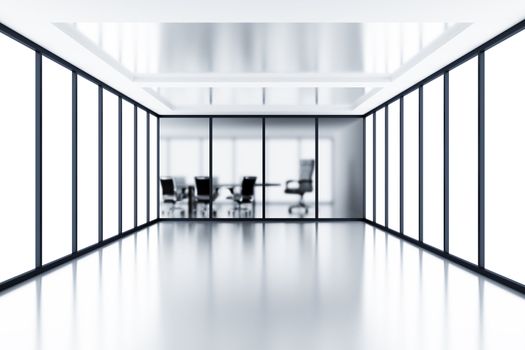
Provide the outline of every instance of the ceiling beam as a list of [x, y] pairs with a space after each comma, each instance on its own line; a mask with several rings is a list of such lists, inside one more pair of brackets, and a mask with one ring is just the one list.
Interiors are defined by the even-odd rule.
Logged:
[[340, 74], [327, 73], [224, 73], [182, 73], [178, 74], [135, 74], [132, 81], [139, 86], [146, 87], [221, 87], [313, 87], [383, 87], [392, 81], [390, 74], [338, 73]]

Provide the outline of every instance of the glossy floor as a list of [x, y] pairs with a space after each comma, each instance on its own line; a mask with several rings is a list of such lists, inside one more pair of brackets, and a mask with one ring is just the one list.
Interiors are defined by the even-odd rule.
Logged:
[[360, 222], [334, 223], [187, 223], [164, 223], [149, 228], [81, 258], [0, 295], [0, 348], [6, 349], [342, 349], [525, 349], [525, 298], [464, 269]]

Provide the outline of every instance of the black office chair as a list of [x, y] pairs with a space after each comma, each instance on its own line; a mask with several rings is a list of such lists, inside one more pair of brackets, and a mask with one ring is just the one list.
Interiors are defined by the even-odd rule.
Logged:
[[308, 206], [304, 201], [304, 194], [313, 191], [313, 183], [312, 179], [315, 161], [311, 159], [304, 159], [300, 161], [300, 173], [299, 180], [290, 180], [286, 181], [285, 193], [292, 194], [296, 194], [300, 196], [299, 202], [290, 206], [288, 211], [291, 214], [294, 208], [304, 208], [306, 215], [308, 212]]
[[[181, 210], [181, 214], [184, 215], [184, 209], [176, 206], [176, 204], [180, 199], [177, 193], [176, 189], [175, 184], [172, 178], [161, 178], [162, 198], [162, 204], [169, 204], [168, 215], [169, 216], [177, 210]], [[163, 217], [166, 213], [163, 208], [162, 210]]]
[[[205, 217], [209, 207], [210, 201], [213, 202], [218, 196], [218, 189], [214, 189], [213, 191], [210, 191], [210, 182], [208, 176], [195, 176], [196, 193], [195, 198], [195, 203], [198, 209], [199, 204], [205, 204], [204, 208], [201, 212]], [[212, 217], [216, 215], [216, 211], [214, 209]], [[216, 182], [216, 178], [213, 178], [215, 184]]]
[[[240, 188], [240, 192], [236, 192], [236, 187], [230, 187], [229, 189], [233, 196], [229, 196], [228, 199], [232, 199], [237, 205], [228, 213], [235, 215], [235, 212], [239, 212], [239, 215], [244, 212], [249, 216], [254, 214], [254, 207], [255, 203], [254, 199], [255, 191], [255, 185], [257, 177], [253, 176], [244, 176]], [[251, 212], [249, 208], [242, 207], [242, 204], [252, 204]]]

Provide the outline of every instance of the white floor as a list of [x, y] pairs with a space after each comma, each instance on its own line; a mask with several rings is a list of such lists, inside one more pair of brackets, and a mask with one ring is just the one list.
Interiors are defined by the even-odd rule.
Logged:
[[525, 298], [455, 265], [362, 223], [214, 223], [163, 223], [99, 250], [0, 295], [0, 349], [327, 349], [525, 349]]

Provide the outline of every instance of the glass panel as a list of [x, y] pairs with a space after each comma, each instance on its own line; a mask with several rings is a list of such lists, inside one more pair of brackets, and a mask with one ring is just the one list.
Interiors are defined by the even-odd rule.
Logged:
[[424, 86], [423, 97], [423, 131], [424, 135], [423, 156], [425, 161], [423, 163], [423, 194], [423, 234], [423, 238], [424, 242], [442, 250], [443, 248], [444, 212], [444, 144], [443, 93], [443, 77], [439, 77], [431, 82]]
[[137, 114], [137, 224], [140, 225], [147, 223], [147, 170], [147, 113], [138, 107]]
[[366, 117], [366, 209], [365, 207], [366, 215], [366, 219], [373, 221], [373, 208], [374, 204], [373, 189], [373, 169], [374, 165], [373, 152], [373, 121], [374, 115], [369, 115], [371, 116]]
[[475, 58], [450, 71], [449, 80], [449, 250], [451, 254], [458, 256], [473, 263], [477, 263], [478, 222], [478, 97], [478, 60]]
[[78, 75], [78, 89], [77, 128], [78, 132], [77, 137], [77, 223], [78, 249], [84, 248], [98, 242], [98, 221], [99, 217], [98, 208], [98, 186], [99, 182], [98, 177], [98, 154], [99, 150], [98, 143], [99, 138], [98, 131], [99, 122], [98, 109], [98, 86]]
[[400, 149], [400, 116], [399, 99], [388, 106], [388, 227], [396, 232], [400, 232]]
[[384, 108], [376, 112], [375, 119], [376, 117], [376, 136], [375, 140], [376, 146], [376, 161], [375, 165], [376, 169], [376, 218], [375, 222], [380, 225], [385, 225], [385, 185], [386, 187], [385, 178], [385, 112]]
[[149, 145], [150, 161], [150, 174], [149, 189], [150, 197], [149, 202], [150, 208], [149, 219], [154, 220], [158, 218], [158, 212], [157, 208], [159, 188], [157, 157], [157, 135], [158, 137], [157, 128], [158, 118], [150, 114], [149, 117], [149, 139], [150, 147]]
[[363, 214], [363, 187], [363, 120], [359, 118], [319, 118], [319, 192], [319, 218], [361, 218]]
[[[205, 218], [209, 217], [209, 198], [216, 199], [215, 190], [210, 198], [209, 184], [209, 118], [163, 118], [161, 122], [160, 177], [163, 184], [161, 191], [161, 217], [190, 217]], [[190, 198], [193, 198], [193, 207], [189, 210]], [[214, 184], [218, 183], [214, 173]]]
[[106, 239], [109, 237], [114, 236], [118, 233], [118, 97], [110, 92], [104, 90], [103, 93], [103, 238]]
[[134, 130], [134, 105], [122, 99], [122, 228], [123, 232], [127, 231], [134, 228], [134, 202], [135, 196], [134, 183], [135, 179], [134, 172]]
[[404, 97], [403, 116], [403, 202], [403, 234], [417, 239], [419, 235], [419, 92], [416, 90]]
[[214, 209], [216, 216], [222, 218], [226, 217], [241, 218], [251, 217], [262, 218], [262, 210], [262, 122], [261, 118], [213, 118], [213, 175], [218, 196], [214, 202]]
[[521, 32], [485, 52], [486, 91], [485, 100], [486, 105], [485, 126], [485, 246], [486, 268], [525, 284], [525, 255], [523, 251], [525, 244], [525, 235], [520, 225], [516, 225], [515, 220], [521, 218], [525, 210], [525, 166], [522, 154], [525, 147], [525, 119], [523, 113], [525, 70], [525, 32]]
[[34, 98], [35, 84], [35, 52], [29, 49], [4, 35], [0, 34], [0, 98], [0, 163], [2, 167], [0, 174], [0, 218], [2, 222], [2, 229], [0, 233], [0, 282], [34, 268], [35, 238], [35, 218], [34, 214], [35, 200], [35, 106]]
[[271, 218], [304, 217], [315, 217], [315, 118], [266, 118], [266, 180], [267, 184], [266, 191], [266, 217]]
[[71, 101], [72, 91], [72, 72], [44, 57], [42, 63], [42, 234], [43, 264], [52, 261], [71, 253], [72, 249], [72, 210], [72, 109]]

